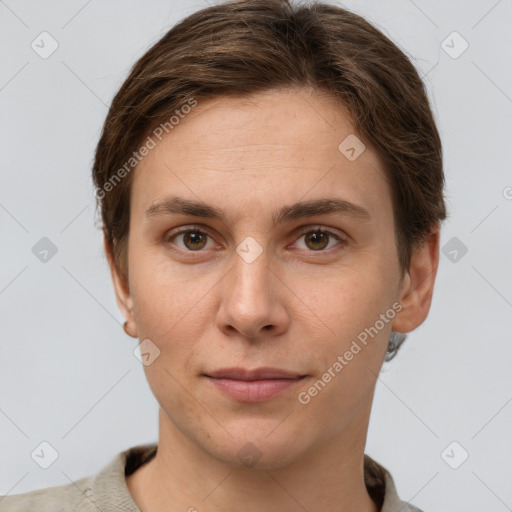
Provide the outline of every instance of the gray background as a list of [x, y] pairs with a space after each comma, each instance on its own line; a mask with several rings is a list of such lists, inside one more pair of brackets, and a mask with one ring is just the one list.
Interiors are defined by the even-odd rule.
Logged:
[[[157, 405], [133, 351], [138, 343], [123, 332], [97, 227], [90, 174], [94, 148], [109, 104], [132, 64], [178, 20], [208, 4], [204, 1], [71, 1], [65, 2], [0, 0], [0, 173], [0, 224], [1, 228], [0, 303], [1, 333], [0, 351], [0, 494], [15, 494], [50, 485], [61, 485], [97, 472], [118, 452], [136, 444], [157, 441]], [[348, 1], [343, 4], [376, 24], [413, 58], [427, 84], [444, 143], [449, 219], [443, 226], [441, 259], [430, 317], [409, 338], [396, 359], [384, 367], [378, 381], [366, 452], [392, 471], [400, 496], [427, 511], [512, 511], [512, 403], [512, 229], [512, 178], [510, 154], [512, 114], [512, 1], [385, 1]], [[45, 440], [58, 451], [58, 459], [47, 469], [42, 469], [30, 456]], [[30, 46], [46, 30], [60, 45], [48, 59], [41, 58]], [[48, 237], [59, 251], [45, 263], [39, 260], [31, 250], [42, 237]], [[464, 47], [453, 31], [457, 31], [470, 46], [457, 59], [452, 56]], [[460, 462], [466, 450], [470, 457], [456, 469], [449, 467]], [[453, 244], [459, 244], [456, 262], [453, 257]]]

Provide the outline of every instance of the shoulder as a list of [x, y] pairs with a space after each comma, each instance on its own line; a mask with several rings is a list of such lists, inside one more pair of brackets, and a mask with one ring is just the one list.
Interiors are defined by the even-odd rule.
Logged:
[[115, 510], [123, 510], [123, 512], [140, 512], [132, 498], [127, 486], [125, 477], [156, 455], [157, 443], [142, 445], [137, 445], [117, 454], [95, 475], [82, 478], [66, 485], [54, 486], [15, 495], [0, 496], [0, 512], [70, 512], [93, 512]]
[[389, 470], [383, 466], [366, 454], [364, 454], [364, 471], [365, 483], [369, 493], [373, 500], [378, 504], [380, 512], [424, 512], [412, 504], [401, 500], [397, 492], [394, 480]]
[[400, 502], [400, 512], [423, 512], [422, 510], [411, 504], [407, 502], [401, 501]]
[[89, 498], [92, 491], [92, 485], [93, 477], [85, 477], [73, 483], [45, 488], [21, 494], [14, 495], [0, 496], [0, 510], [3, 512], [63, 512], [71, 510], [85, 512], [96, 510], [94, 504]]

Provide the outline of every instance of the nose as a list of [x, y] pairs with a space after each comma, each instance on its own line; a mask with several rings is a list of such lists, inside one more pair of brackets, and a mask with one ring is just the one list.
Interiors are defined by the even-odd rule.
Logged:
[[253, 342], [278, 336], [288, 329], [290, 320], [290, 314], [286, 306], [290, 304], [289, 291], [277, 274], [270, 266], [270, 256], [264, 251], [252, 262], [247, 261], [236, 252], [233, 258], [234, 262], [231, 269], [222, 281], [220, 289], [221, 297], [217, 317], [218, 328], [228, 336], [232, 337], [237, 335]]

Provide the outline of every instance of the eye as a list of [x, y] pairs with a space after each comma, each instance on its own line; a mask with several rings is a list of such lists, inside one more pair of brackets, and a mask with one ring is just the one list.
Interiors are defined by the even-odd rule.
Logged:
[[[165, 243], [172, 243], [176, 245], [181, 249], [185, 251], [196, 252], [204, 249], [207, 245], [210, 235], [203, 230], [193, 227], [187, 227], [189, 228], [182, 229], [170, 234], [165, 239]], [[175, 244], [174, 240], [179, 238], [181, 237], [183, 245]]]
[[[200, 252], [204, 249], [212, 248], [211, 245], [215, 246], [212, 237], [204, 230], [194, 226], [189, 226], [177, 230], [166, 236], [164, 242], [170, 244], [177, 246], [181, 251], [188, 252]], [[319, 226], [308, 226], [299, 233], [299, 239], [304, 237], [304, 242], [299, 249], [305, 249], [311, 251], [316, 251], [325, 252], [333, 247], [332, 241], [338, 241], [337, 246], [343, 247], [347, 244], [347, 240], [332, 231], [323, 228]], [[181, 245], [174, 240], [181, 240]], [[208, 246], [209, 238], [212, 244]]]
[[327, 247], [329, 250], [333, 246], [328, 247], [329, 243], [334, 239], [340, 242], [336, 245], [342, 246], [346, 245], [347, 241], [339, 235], [331, 231], [318, 227], [310, 227], [302, 231], [299, 239], [304, 237], [304, 243], [302, 248], [309, 249], [312, 251], [324, 251]]

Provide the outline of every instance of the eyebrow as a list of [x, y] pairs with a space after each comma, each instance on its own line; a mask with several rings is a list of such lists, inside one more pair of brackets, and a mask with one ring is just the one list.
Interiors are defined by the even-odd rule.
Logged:
[[[324, 214], [341, 213], [361, 222], [370, 222], [372, 219], [371, 213], [363, 207], [339, 198], [324, 198], [300, 202], [291, 205], [287, 205], [272, 214], [271, 219], [274, 226], [287, 221]], [[226, 223], [226, 218], [223, 211], [213, 206], [200, 201], [198, 202], [174, 196], [153, 204], [147, 209], [145, 213], [147, 217], [151, 217], [159, 215], [180, 214], [189, 215], [202, 218], [217, 219]]]

